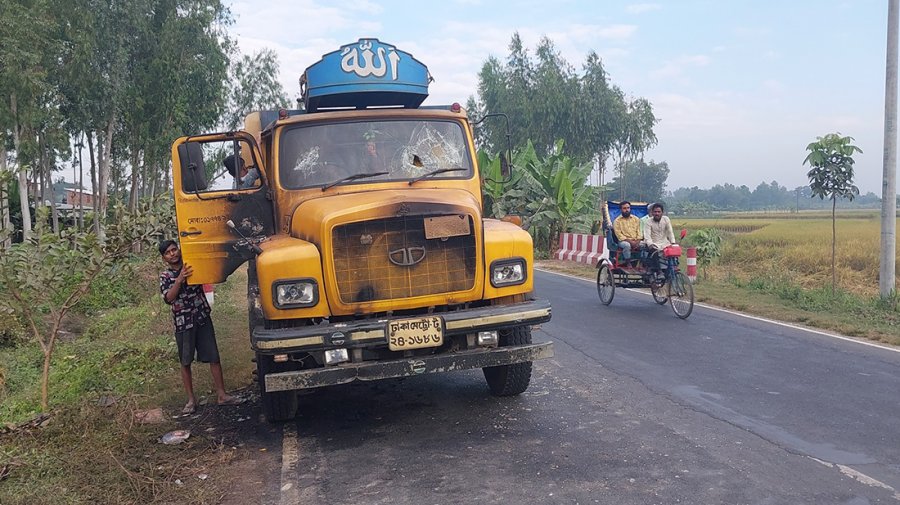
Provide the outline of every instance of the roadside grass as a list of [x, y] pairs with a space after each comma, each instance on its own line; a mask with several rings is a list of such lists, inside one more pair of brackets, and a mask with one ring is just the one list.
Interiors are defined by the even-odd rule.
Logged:
[[719, 270], [700, 282], [697, 292], [702, 293], [704, 301], [776, 319], [834, 331], [844, 335], [864, 338], [900, 346], [900, 298], [884, 301], [877, 297], [866, 296], [840, 290], [832, 294], [830, 287], [804, 289], [779, 276], [760, 276], [744, 280], [725, 275]]
[[[100, 284], [80, 313], [67, 322], [68, 332], [55, 350], [50, 379], [51, 411], [49, 417], [39, 416], [41, 352], [37, 345], [15, 338], [0, 340], [0, 494], [1, 504], [218, 503], [229, 484], [228, 478], [216, 478], [237, 451], [212, 434], [196, 433], [178, 447], [158, 444], [159, 436], [181, 426], [170, 414], [180, 412], [183, 399], [169, 309], [158, 294], [157, 274], [162, 266], [156, 255], [135, 263], [119, 277]], [[239, 272], [218, 288], [213, 314], [228, 387], [247, 386], [253, 367], [249, 359], [244, 288], [247, 274]], [[198, 399], [214, 396], [208, 367], [200, 364], [194, 366], [194, 381]], [[135, 422], [135, 412], [161, 406], [166, 414], [162, 424], [140, 424]], [[197, 478], [206, 473], [208, 481]]]

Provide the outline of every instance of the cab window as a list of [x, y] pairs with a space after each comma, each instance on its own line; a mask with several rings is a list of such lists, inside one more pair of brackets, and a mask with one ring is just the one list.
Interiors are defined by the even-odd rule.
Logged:
[[253, 147], [245, 140], [226, 140], [205, 142], [190, 141], [178, 146], [178, 153], [181, 166], [181, 174], [182, 190], [186, 193], [202, 193], [222, 191], [253, 190], [259, 187], [262, 183], [261, 171], [258, 167], [260, 163], [255, 159]]

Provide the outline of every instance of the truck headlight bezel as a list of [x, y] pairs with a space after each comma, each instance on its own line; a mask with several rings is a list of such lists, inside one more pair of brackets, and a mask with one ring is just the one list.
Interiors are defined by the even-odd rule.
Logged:
[[[274, 306], [278, 309], [287, 309], [311, 307], [317, 305], [319, 300], [318, 284], [315, 278], [293, 278], [291, 279], [280, 279], [275, 281], [272, 286], [272, 298]], [[280, 301], [279, 291], [279, 287], [290, 286], [294, 286], [307, 285], [311, 286], [312, 292], [312, 300], [305, 302], [284, 302]]]
[[[527, 280], [527, 263], [525, 259], [521, 257], [516, 257], [512, 258], [507, 258], [493, 261], [490, 265], [489, 269], [490, 281], [491, 285], [496, 288], [500, 288], [524, 284]], [[495, 279], [495, 273], [505, 268], [512, 268], [514, 272], [517, 265], [520, 271], [519, 275], [512, 277], [507, 276], [507, 279]]]

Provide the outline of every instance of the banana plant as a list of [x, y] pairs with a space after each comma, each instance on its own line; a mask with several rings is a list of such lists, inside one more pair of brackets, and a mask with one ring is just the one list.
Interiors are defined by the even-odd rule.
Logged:
[[509, 177], [504, 177], [501, 168], [501, 155], [492, 156], [483, 150], [479, 150], [477, 154], [477, 160], [482, 179], [482, 188], [485, 217], [502, 218], [510, 214], [521, 215], [525, 211], [524, 198], [527, 192], [520, 186], [523, 175], [522, 170], [516, 168], [522, 166], [523, 162], [521, 155], [517, 152], [511, 164]]
[[597, 201], [597, 189], [586, 184], [592, 167], [590, 163], [579, 164], [563, 153], [564, 142], [558, 139], [551, 154], [542, 159], [535, 154], [533, 146], [530, 141], [523, 152], [524, 169], [527, 179], [532, 183], [531, 188], [537, 198], [531, 198], [527, 208], [532, 213], [534, 225], [545, 228], [547, 233], [548, 250], [556, 233], [568, 231], [571, 221], [578, 216], [590, 212], [592, 204]]

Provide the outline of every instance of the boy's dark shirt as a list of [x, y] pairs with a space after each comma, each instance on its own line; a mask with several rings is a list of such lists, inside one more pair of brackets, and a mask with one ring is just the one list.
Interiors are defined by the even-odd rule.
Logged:
[[[211, 310], [202, 287], [198, 285], [190, 285], [184, 283], [175, 299], [171, 304], [176, 334], [195, 327], [205, 325], [209, 320]], [[160, 291], [164, 300], [167, 292], [174, 284], [180, 270], [174, 271], [169, 268], [160, 273]]]

